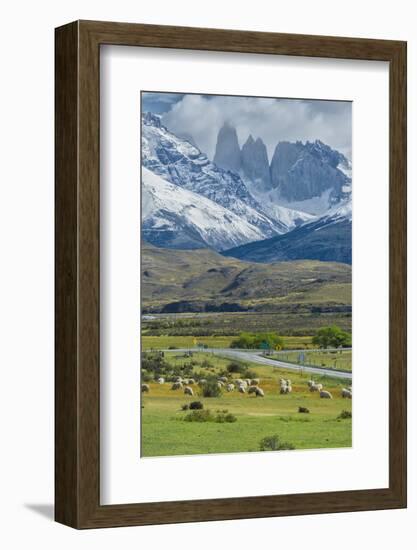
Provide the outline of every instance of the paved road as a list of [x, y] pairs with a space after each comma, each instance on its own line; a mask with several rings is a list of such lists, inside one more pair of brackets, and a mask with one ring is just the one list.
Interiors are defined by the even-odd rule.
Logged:
[[246, 361], [250, 360], [251, 362], [283, 369], [295, 371], [299, 372], [301, 366], [304, 372], [331, 376], [335, 378], [347, 379], [352, 380], [352, 373], [336, 371], [336, 370], [323, 368], [297, 365], [281, 361], [270, 359], [262, 355], [259, 355], [259, 350], [249, 351], [241, 351], [228, 348], [207, 348], [205, 349], [183, 348], [174, 350], [170, 349], [162, 350], [160, 351], [173, 352], [184, 352], [191, 351], [209, 353], [213, 353], [220, 356], [240, 360]]

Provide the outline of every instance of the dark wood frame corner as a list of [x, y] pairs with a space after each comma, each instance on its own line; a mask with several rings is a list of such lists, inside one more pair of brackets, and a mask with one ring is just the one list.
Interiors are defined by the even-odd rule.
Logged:
[[[406, 507], [406, 42], [251, 32], [87, 21], [77, 21], [56, 29], [56, 340], [56, 473], [56, 521], [77, 528], [89, 528], [200, 521], [399, 508]], [[99, 50], [103, 44], [300, 56], [388, 61], [390, 70], [390, 316], [389, 487], [382, 489], [287, 495], [119, 505], [100, 505], [99, 492], [99, 362]]]

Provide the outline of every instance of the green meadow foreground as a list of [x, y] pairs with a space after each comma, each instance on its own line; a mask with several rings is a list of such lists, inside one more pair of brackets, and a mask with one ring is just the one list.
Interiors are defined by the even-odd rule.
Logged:
[[[350, 384], [350, 380], [342, 380], [324, 376], [313, 376], [315, 382], [323, 384], [324, 389], [332, 394], [333, 399], [321, 399], [318, 392], [311, 392], [308, 386], [309, 374], [253, 364], [249, 360], [244, 363], [232, 362], [241, 372], [230, 372], [230, 359], [215, 356], [211, 354], [194, 352], [191, 356], [173, 350], [164, 354], [163, 363], [165, 369], [169, 367], [172, 373], [183, 373], [188, 379], [194, 377], [196, 383], [186, 385], [192, 389], [194, 395], [184, 395], [184, 388], [172, 389], [173, 383], [166, 378], [163, 384], [154, 381], [154, 372], [142, 371], [142, 379], [150, 390], [142, 393], [142, 457], [184, 455], [214, 453], [260, 451], [262, 439], [276, 436], [291, 448], [304, 449], [351, 447], [351, 400], [342, 397], [342, 389]], [[231, 392], [226, 391], [227, 384], [243, 378], [245, 373], [260, 379], [258, 386], [264, 391], [264, 397], [239, 392], [236, 388]], [[198, 379], [223, 376], [228, 379], [219, 397], [202, 397], [202, 387], [197, 384]], [[186, 421], [187, 415], [199, 414], [203, 411], [182, 410], [195, 401], [202, 402], [204, 412], [210, 410], [211, 421]], [[292, 393], [280, 394], [280, 378], [291, 379]], [[300, 407], [307, 409], [308, 413], [299, 411]], [[228, 415], [233, 421], [224, 420]]]

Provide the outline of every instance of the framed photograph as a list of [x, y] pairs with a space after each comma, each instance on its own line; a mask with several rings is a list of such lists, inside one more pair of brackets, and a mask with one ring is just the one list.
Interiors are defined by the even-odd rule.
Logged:
[[398, 508], [406, 507], [406, 42], [84, 21], [76, 21], [56, 30], [56, 520], [77, 529]]

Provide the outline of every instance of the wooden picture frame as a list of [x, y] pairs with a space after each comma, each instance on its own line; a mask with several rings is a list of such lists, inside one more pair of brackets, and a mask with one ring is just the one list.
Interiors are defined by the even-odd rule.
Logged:
[[[331, 37], [86, 21], [77, 21], [56, 29], [56, 327], [55, 478], [56, 482], [55, 521], [77, 528], [92, 528], [266, 517], [401, 508], [406, 506], [406, 42]], [[389, 62], [390, 99], [389, 172], [389, 230], [390, 234], [389, 257], [389, 488], [378, 489], [254, 497], [114, 505], [100, 505], [99, 489], [100, 485], [99, 448], [100, 444], [99, 263], [99, 96], [99, 64], [100, 46], [105, 44], [330, 58], [384, 61]]]

